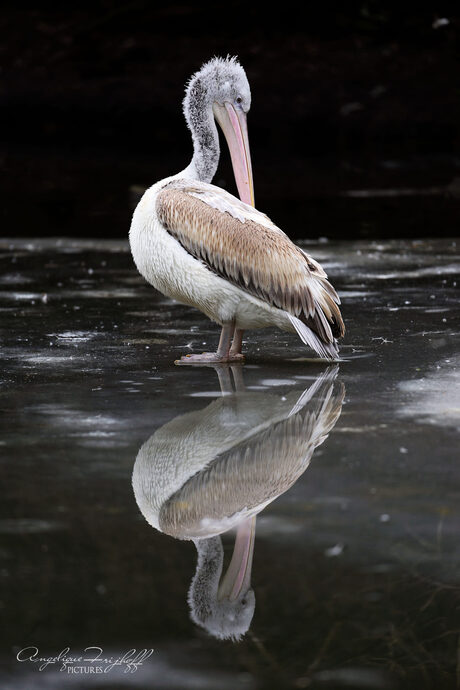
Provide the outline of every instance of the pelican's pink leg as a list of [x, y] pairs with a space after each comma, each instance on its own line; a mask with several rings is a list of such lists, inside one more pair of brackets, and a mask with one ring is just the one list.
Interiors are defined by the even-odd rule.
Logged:
[[241, 351], [242, 348], [243, 330], [238, 328], [235, 328], [232, 345], [229, 351], [229, 361], [240, 361], [244, 360], [244, 355]]
[[226, 362], [230, 361], [230, 345], [235, 328], [233, 323], [223, 325], [217, 351], [215, 353], [205, 352], [201, 354], [193, 354], [182, 356], [180, 360], [176, 360], [175, 364], [187, 364], [213, 362]]

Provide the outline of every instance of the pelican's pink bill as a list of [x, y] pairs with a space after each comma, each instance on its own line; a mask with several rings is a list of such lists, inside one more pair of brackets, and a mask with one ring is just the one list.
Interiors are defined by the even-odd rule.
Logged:
[[236, 182], [239, 194], [242, 201], [250, 205], [254, 206], [254, 194], [251, 162], [247, 126], [246, 113], [240, 108], [235, 108], [231, 103], [226, 102], [222, 105], [215, 102], [213, 105], [213, 110], [215, 117], [223, 131], [229, 147]]
[[232, 601], [235, 600], [250, 589], [251, 572], [254, 547], [256, 516], [245, 520], [238, 525], [232, 559], [219, 587], [218, 595], [220, 599], [226, 597]]

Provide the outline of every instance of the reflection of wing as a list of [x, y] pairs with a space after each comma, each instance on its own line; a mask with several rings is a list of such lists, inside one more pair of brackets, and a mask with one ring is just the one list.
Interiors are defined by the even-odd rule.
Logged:
[[158, 194], [156, 207], [158, 215], [165, 228], [192, 256], [201, 261], [216, 274], [272, 306], [286, 311], [295, 325], [297, 319], [315, 333], [326, 346], [326, 353], [333, 354], [335, 338], [344, 334], [344, 326], [338, 307], [339, 299], [321, 266], [295, 244], [263, 214], [215, 186], [197, 182], [175, 181]]
[[293, 405], [298, 411], [218, 455], [207, 468], [193, 476], [162, 505], [159, 516], [160, 529], [173, 536], [184, 538], [197, 538], [226, 531], [243, 519], [257, 513], [278, 496], [288, 490], [308, 466], [315, 448], [324, 442], [340, 415], [345, 389], [333, 396], [333, 381], [336, 371], [325, 374], [313, 384], [313, 394], [309, 395], [310, 389], [303, 394], [303, 406]]
[[159, 530], [158, 515], [161, 507], [166, 500], [186, 483], [188, 479], [210, 465], [217, 456], [230, 450], [243, 441], [268, 428], [273, 424], [287, 417], [298, 403], [299, 397], [298, 392], [292, 392], [283, 398], [279, 395], [252, 393], [218, 398], [203, 409], [178, 416], [157, 430], [140, 448], [133, 471], [133, 485], [137, 502], [142, 513], [151, 525]]

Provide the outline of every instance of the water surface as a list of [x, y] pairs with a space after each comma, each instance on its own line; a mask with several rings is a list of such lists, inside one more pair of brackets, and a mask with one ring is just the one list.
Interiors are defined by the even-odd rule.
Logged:
[[[347, 331], [337, 368], [316, 359], [293, 335], [272, 331], [246, 333], [247, 361], [243, 368], [175, 367], [173, 361], [183, 353], [214, 348], [219, 330], [198, 312], [162, 298], [137, 275], [124, 241], [0, 241], [1, 384], [3, 497], [0, 524], [3, 688], [268, 688], [452, 688], [459, 668], [459, 513], [458, 432], [460, 425], [458, 277], [460, 258], [454, 241], [316, 242], [304, 245], [322, 263], [341, 296]], [[231, 517], [256, 510], [249, 496], [267, 504], [257, 513], [251, 577], [254, 605], [247, 629], [238, 640], [221, 638], [195, 620], [188, 595], [197, 567], [197, 548], [190, 538], [202, 524], [223, 544], [224, 572], [230, 563], [235, 541]], [[170, 537], [154, 527], [138, 504], [133, 473], [141, 448], [163, 434], [170, 442], [174, 468], [190, 481], [185, 465], [191, 463], [193, 478], [172, 511], [178, 530], [188, 528], [187, 539]], [[99, 676], [64, 673], [56, 662], [39, 671], [32, 662], [19, 663], [15, 656], [26, 646], [36, 646], [43, 655], [55, 655], [68, 646], [76, 655], [91, 644], [101, 647], [106, 655], [121, 655], [132, 648], [154, 650], [135, 673], [124, 674], [121, 667]], [[284, 472], [288, 458], [297, 466], [278, 495], [276, 487], [264, 494], [269, 478]], [[336, 410], [328, 425], [320, 414], [333, 399]], [[171, 478], [166, 471], [152, 483], [168, 488]], [[227, 484], [233, 497], [228, 514], [219, 513], [228, 499]], [[321, 423], [329, 437], [316, 444]], [[160, 528], [168, 523], [163, 511]]]

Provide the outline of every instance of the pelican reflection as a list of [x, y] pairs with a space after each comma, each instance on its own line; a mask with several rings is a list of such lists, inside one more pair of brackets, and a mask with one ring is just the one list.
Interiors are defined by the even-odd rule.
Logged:
[[[338, 367], [329, 367], [304, 392], [292, 391], [286, 396], [274, 391], [245, 391], [240, 366], [215, 365], [223, 395], [202, 409], [179, 416], [158, 429], [140, 448], [133, 468], [133, 487], [138, 506], [147, 521], [158, 530], [175, 538], [193, 540], [198, 554], [197, 566], [189, 591], [188, 600], [193, 621], [215, 637], [239, 639], [248, 629], [254, 613], [255, 597], [251, 585], [251, 571], [254, 547], [256, 515], [275, 499], [289, 489], [307, 468], [314, 451], [326, 438], [340, 416], [345, 390], [341, 384], [334, 390]], [[222, 577], [224, 554], [220, 535], [233, 528], [237, 529], [231, 562]], [[230, 370], [234, 381], [232, 388]]]

